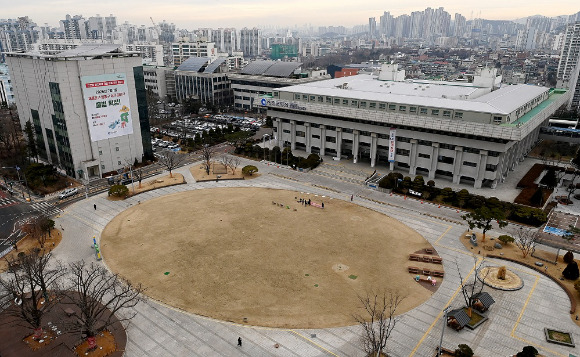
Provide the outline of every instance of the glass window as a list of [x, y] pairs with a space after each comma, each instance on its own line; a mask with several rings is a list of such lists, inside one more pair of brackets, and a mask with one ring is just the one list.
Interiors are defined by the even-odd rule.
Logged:
[[299, 94], [294, 94], [294, 99], [296, 100], [300, 100], [301, 95]]
[[326, 97], [326, 103], [328, 103], [332, 104], [332, 97]]
[[404, 112], [406, 111], [406, 106], [399, 106], [399, 111]]
[[388, 110], [396, 110], [396, 105], [394, 104], [389, 104], [388, 108], [390, 109]]
[[420, 114], [425, 115], [429, 114], [428, 113], [428, 109], [426, 108], [420, 108]]
[[409, 112], [412, 113], [416, 113], [417, 111], [417, 107], [412, 106], [409, 108]]
[[318, 102], [323, 102], [324, 101], [324, 97], [320, 96], [318, 96]]
[[503, 119], [501, 116], [494, 116], [493, 118], [494, 124], [501, 124]]
[[463, 118], [463, 113], [461, 112], [455, 112], [454, 114], [454, 118], [459, 119]]
[[334, 100], [334, 104], [337, 105], [341, 104], [340, 103], [340, 99], [336, 98]]
[[440, 115], [439, 114], [439, 110], [435, 109], [432, 109], [431, 111], [431, 115], [436, 116]]
[[342, 102], [343, 105], [348, 105], [349, 103], [348, 99], [343, 99]]
[[360, 108], [366, 108], [367, 104], [365, 101], [361, 101], [360, 104]]
[[310, 100], [311, 102], [315, 102], [316, 98], [316, 96], [310, 96]]
[[448, 118], [452, 117], [451, 116], [451, 112], [449, 111], [445, 111], [444, 109], [443, 113], [443, 117]]
[[306, 101], [308, 101], [308, 95], [304, 95], [306, 94], [302, 95], [302, 99]]
[[351, 106], [356, 107], [358, 106], [358, 101], [354, 100], [351, 101]]
[[386, 104], [384, 103], [379, 103], [379, 109], [381, 110], [385, 110], [386, 108]]
[[370, 103], [369, 104], [369, 108], [373, 109], [376, 108], [376, 103], [372, 102]]

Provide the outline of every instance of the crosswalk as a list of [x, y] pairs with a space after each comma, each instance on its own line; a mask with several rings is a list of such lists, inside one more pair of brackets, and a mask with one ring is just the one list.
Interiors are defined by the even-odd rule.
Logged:
[[61, 210], [61, 209], [48, 202], [40, 202], [36, 203], [33, 203], [31, 206], [35, 211], [43, 213], [45, 215], [49, 216], [56, 215], [64, 211]]
[[5, 198], [0, 198], [0, 208], [13, 205], [17, 203], [18, 203], [18, 201], [14, 199], [7, 197], [3, 197]]

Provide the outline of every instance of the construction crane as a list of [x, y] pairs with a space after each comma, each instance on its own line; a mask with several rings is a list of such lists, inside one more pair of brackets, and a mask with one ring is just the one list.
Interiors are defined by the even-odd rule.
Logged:
[[152, 17], [150, 17], [151, 21], [156, 32], [158, 36], [157, 40], [157, 44], [161, 43], [160, 42], [160, 31], [157, 24], [154, 21]]

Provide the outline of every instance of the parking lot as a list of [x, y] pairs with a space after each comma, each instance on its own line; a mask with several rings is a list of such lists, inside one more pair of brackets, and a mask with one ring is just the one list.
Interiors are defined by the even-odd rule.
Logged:
[[[230, 126], [239, 128], [244, 131], [256, 131], [264, 124], [265, 119], [225, 114], [219, 114], [213, 115], [207, 114], [196, 118], [184, 117], [158, 127], [151, 127], [151, 134], [161, 134], [169, 137], [173, 139], [192, 139], [197, 135], [203, 136], [206, 131], [219, 129], [226, 129]], [[180, 146], [176, 142], [165, 140], [158, 138], [153, 138], [152, 143], [153, 147], [175, 150], [179, 150]]]

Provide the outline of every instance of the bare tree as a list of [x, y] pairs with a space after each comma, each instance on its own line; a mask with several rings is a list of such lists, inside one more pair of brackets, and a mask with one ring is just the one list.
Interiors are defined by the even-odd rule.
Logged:
[[474, 255], [471, 257], [473, 258], [474, 268], [473, 280], [469, 281], [463, 278], [457, 260], [455, 260], [456, 268], [459, 276], [461, 288], [462, 295], [468, 310], [467, 314], [471, 318], [472, 309], [474, 302], [475, 302], [473, 296], [477, 294], [482, 292], [484, 285], [485, 279], [487, 275], [480, 277], [480, 272], [483, 267], [483, 260], [478, 266], [477, 262], [478, 258]]
[[227, 155], [221, 155], [219, 158], [219, 162], [226, 168], [226, 172], [229, 167], [230, 169], [230, 164], [231, 158]]
[[397, 309], [405, 297], [396, 291], [388, 290], [379, 293], [373, 293], [369, 292], [364, 296], [358, 296], [363, 313], [352, 315], [356, 322], [362, 327], [363, 331], [361, 338], [361, 342], [365, 351], [369, 355], [374, 355], [378, 356], [385, 355], [386, 344], [399, 319], [395, 314]]
[[537, 231], [529, 228], [525, 228], [521, 227], [515, 237], [514, 243], [522, 253], [523, 258], [526, 258], [529, 254], [533, 254], [537, 241]]
[[135, 178], [138, 182], [139, 183], [138, 188], [142, 188], [142, 184], [143, 174], [142, 168], [138, 168], [138, 169], [133, 170], [133, 177], [135, 181]]
[[41, 248], [43, 248], [47, 238], [51, 236], [51, 230], [54, 228], [55, 222], [43, 213], [37, 216], [30, 219], [22, 226], [21, 230], [27, 234], [38, 242]]
[[180, 165], [185, 159], [185, 155], [179, 154], [175, 152], [169, 150], [165, 150], [158, 155], [158, 160], [169, 172], [172, 178], [172, 171]]
[[93, 338], [98, 332], [105, 329], [118, 321], [126, 321], [135, 317], [136, 311], [129, 311], [122, 316], [116, 314], [123, 310], [133, 308], [143, 299], [141, 294], [144, 290], [140, 284], [136, 286], [118, 276], [118, 274], [112, 274], [104, 267], [93, 263], [89, 265], [82, 261], [70, 263], [70, 271], [69, 282], [66, 292], [70, 302], [80, 309], [80, 313], [76, 322], [77, 328], [89, 338]]
[[215, 149], [211, 146], [207, 144], [206, 144], [202, 147], [201, 151], [201, 155], [203, 162], [204, 167], [207, 175], [209, 175], [210, 171], [211, 165], [212, 160], [215, 155]]
[[[4, 306], [11, 305], [6, 312], [34, 330], [34, 337], [39, 339], [42, 334], [42, 318], [58, 301], [60, 279], [66, 272], [61, 263], [49, 264], [51, 256], [43, 251], [32, 251], [28, 255], [21, 252], [16, 258], [6, 258], [9, 268], [7, 277], [0, 277], [0, 285], [3, 291], [2, 295], [3, 301], [0, 305]], [[6, 299], [14, 299], [12, 304]]]
[[233, 157], [231, 157], [229, 161], [229, 168], [233, 171], [231, 172], [235, 175], [237, 167], [241, 164], [241, 160], [239, 157], [235, 156]]

